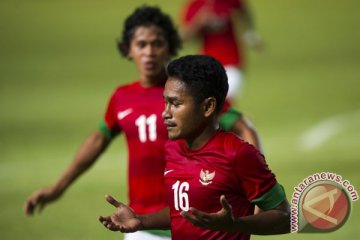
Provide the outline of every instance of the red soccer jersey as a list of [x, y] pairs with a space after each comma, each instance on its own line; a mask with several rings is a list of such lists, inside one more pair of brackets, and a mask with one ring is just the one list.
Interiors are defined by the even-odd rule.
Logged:
[[221, 31], [205, 31], [200, 32], [202, 44], [202, 53], [212, 56], [221, 62], [224, 66], [231, 65], [237, 65], [241, 67], [243, 66], [243, 54], [240, 50], [240, 47], [233, 28], [232, 18], [231, 13], [235, 10], [241, 9], [243, 5], [240, 0], [190, 0], [185, 7], [182, 16], [182, 21], [184, 25], [190, 24], [196, 15], [206, 4], [215, 15], [224, 19], [225, 23]]
[[142, 214], [154, 212], [167, 206], [164, 195], [164, 180], [163, 173], [165, 165], [164, 152], [164, 145], [168, 138], [167, 131], [161, 116], [164, 108], [163, 92], [164, 86], [146, 88], [142, 87], [139, 82], [136, 82], [125, 86], [119, 87], [111, 97], [105, 116], [105, 121], [108, 128], [113, 132], [121, 131], [125, 134], [128, 146], [128, 172], [129, 206], [134, 209], [137, 213]]
[[[108, 130], [114, 134], [118, 132], [123, 132], [126, 136], [128, 147], [128, 190], [129, 206], [135, 210], [138, 214], [152, 213], [167, 206], [164, 193], [164, 180], [165, 156], [164, 146], [169, 137], [161, 116], [164, 108], [164, 103], [163, 94], [164, 86], [160, 86], [147, 88], [142, 87], [138, 81], [137, 82], [117, 88], [110, 99], [105, 116], [105, 122]], [[227, 124], [227, 116], [223, 116], [223, 128], [230, 128], [231, 122]], [[226, 101], [222, 113], [226, 112], [230, 110], [230, 105]], [[231, 121], [235, 121], [238, 115], [230, 117]], [[231, 112], [230, 115], [235, 113]]]
[[204, 239], [230, 240], [234, 239], [241, 240], [249, 239], [250, 235], [239, 233], [233, 233], [209, 230], [194, 226], [179, 214], [183, 210], [187, 211], [190, 207], [194, 207], [202, 211], [211, 213], [219, 211], [222, 207], [219, 200], [223, 194], [232, 206], [234, 216], [239, 217], [253, 214], [254, 206], [251, 201], [261, 196], [269, 190], [277, 183], [274, 175], [269, 169], [262, 155], [251, 145], [239, 139], [236, 135], [219, 130], [201, 149], [195, 151], [187, 150], [184, 140], [172, 141], [168, 141], [165, 147], [166, 153], [165, 183], [168, 202], [170, 207], [172, 239], [177, 240], [199, 240]]

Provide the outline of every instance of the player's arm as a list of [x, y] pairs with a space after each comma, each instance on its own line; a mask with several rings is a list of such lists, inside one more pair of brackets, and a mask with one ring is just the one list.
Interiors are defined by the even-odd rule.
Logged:
[[186, 6], [182, 14], [180, 33], [182, 40], [187, 41], [202, 35], [202, 31], [206, 28], [210, 27], [218, 22], [221, 19], [218, 19], [211, 9], [212, 9], [212, 3], [206, 2], [199, 10], [195, 10], [190, 6]]
[[154, 213], [141, 215], [137, 215], [133, 210], [124, 204], [115, 200], [112, 196], [108, 195], [105, 198], [107, 202], [108, 202], [116, 208], [116, 211], [112, 214], [106, 217], [100, 216], [99, 219], [100, 223], [104, 225], [108, 229], [112, 231], [119, 231], [124, 233], [135, 232], [139, 230], [169, 229], [170, 229], [170, 217], [169, 208], [165, 208], [159, 211]]
[[226, 111], [221, 114], [219, 121], [220, 127], [225, 130], [233, 132], [244, 140], [256, 147], [261, 153], [262, 151], [260, 138], [256, 130], [252, 124], [250, 122], [243, 114], [236, 110], [232, 108], [228, 108]]
[[205, 10], [199, 10], [199, 12], [193, 17], [191, 21], [185, 21], [185, 19], [181, 25], [180, 32], [180, 33], [182, 40], [187, 41], [192, 39], [200, 35], [202, 30], [206, 24], [206, 21], [209, 19], [208, 14]]
[[[227, 104], [224, 108], [227, 109], [221, 115], [219, 121], [220, 127], [225, 130], [230, 131], [234, 133], [244, 140], [256, 147], [260, 152], [263, 152], [261, 145], [260, 137], [259, 136], [253, 125], [243, 114], [233, 108], [229, 108]], [[262, 210], [258, 206], [255, 206], [254, 214], [259, 214]]]
[[283, 193], [279, 185], [275, 185], [277, 186], [264, 196], [264, 204], [273, 204], [274, 200], [273, 194], [280, 194], [275, 197], [275, 202], [282, 198], [282, 201], [274, 207], [264, 209], [264, 206], [260, 206], [263, 211], [255, 215], [251, 215], [237, 218], [232, 214], [232, 207], [226, 200], [225, 196], [220, 196], [220, 202], [222, 206], [221, 210], [215, 213], [206, 213], [190, 207], [190, 212], [183, 212], [180, 214], [195, 225], [200, 227], [219, 231], [236, 232], [240, 232], [248, 234], [263, 235], [282, 234], [290, 232], [290, 206]]
[[[286, 198], [285, 192], [283, 187], [279, 183], [275, 183], [270, 189], [259, 197], [250, 201], [253, 203], [260, 209], [259, 213], [254, 215], [238, 218], [234, 218], [234, 223], [233, 227], [236, 231], [240, 231], [245, 233], [261, 235], [277, 234], [290, 233], [290, 206]], [[228, 204], [227, 202], [224, 204]]]
[[59, 179], [50, 187], [41, 189], [35, 192], [29, 197], [25, 203], [24, 210], [26, 214], [31, 215], [35, 212], [36, 208], [42, 209], [46, 204], [58, 199], [73, 182], [88, 169], [92, 166], [99, 156], [107, 147], [111, 141], [111, 137], [110, 139], [99, 130], [97, 130], [88, 136], [80, 147], [75, 155], [74, 159]]
[[238, 135], [243, 139], [254, 146], [261, 152], [262, 152], [261, 143], [259, 136], [257, 132], [254, 127], [246, 117], [242, 115], [243, 116], [239, 117], [230, 130]]
[[250, 234], [262, 235], [281, 234], [290, 233], [290, 206], [286, 198], [280, 205], [274, 208], [266, 210], [262, 210], [257, 214], [236, 219], [235, 218], [234, 225], [234, 230]]
[[258, 34], [256, 30], [255, 25], [254, 18], [250, 7], [248, 1], [242, 1], [242, 3], [241, 7], [237, 13], [237, 18], [241, 20], [244, 24], [245, 31], [242, 36], [245, 43], [249, 46], [254, 48], [260, 51], [263, 47], [263, 43], [260, 36]]

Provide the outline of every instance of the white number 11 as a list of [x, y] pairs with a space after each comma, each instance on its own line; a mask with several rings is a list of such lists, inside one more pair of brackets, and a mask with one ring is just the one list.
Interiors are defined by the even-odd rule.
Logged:
[[[139, 138], [141, 142], [145, 142], [147, 141], [147, 137], [148, 138], [150, 139], [148, 140], [153, 142], [156, 141], [157, 137], [156, 126], [156, 118], [157, 120], [156, 114], [153, 114], [148, 117], [144, 116], [146, 115], [141, 115], [136, 119], [135, 123], [138, 128]], [[148, 137], [147, 136], [147, 126], [148, 128]]]

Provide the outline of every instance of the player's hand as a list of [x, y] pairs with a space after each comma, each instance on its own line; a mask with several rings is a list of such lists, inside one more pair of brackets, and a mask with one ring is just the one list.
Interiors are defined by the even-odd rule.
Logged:
[[201, 211], [194, 208], [190, 208], [190, 212], [188, 211], [182, 211], [180, 214], [186, 219], [196, 226], [212, 230], [221, 231], [232, 231], [232, 227], [234, 222], [234, 217], [232, 213], [232, 207], [227, 201], [223, 194], [220, 198], [220, 202], [223, 208], [219, 211], [215, 213], [206, 213]]
[[256, 31], [252, 30], [247, 30], [249, 31], [244, 32], [242, 37], [243, 39], [243, 40], [247, 46], [252, 48], [258, 51], [260, 51], [264, 49], [264, 44], [262, 39], [260, 36]]
[[114, 213], [109, 216], [105, 217], [101, 216], [99, 217], [99, 221], [108, 229], [112, 231], [119, 231], [125, 233], [134, 232], [139, 230], [143, 227], [141, 221], [131, 208], [120, 202], [119, 202], [109, 195], [105, 196], [106, 201], [112, 205], [117, 208], [116, 209], [115, 213]]
[[53, 188], [45, 188], [37, 191], [32, 194], [26, 201], [24, 205], [24, 210], [25, 214], [29, 215], [33, 215], [36, 210], [37, 208], [40, 213], [48, 202], [49, 203], [57, 199], [61, 194], [56, 192]]

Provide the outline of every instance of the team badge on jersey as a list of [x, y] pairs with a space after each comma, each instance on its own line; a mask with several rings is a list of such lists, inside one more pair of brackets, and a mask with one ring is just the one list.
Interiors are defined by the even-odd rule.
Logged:
[[199, 182], [203, 185], [205, 186], [211, 184], [213, 179], [215, 176], [215, 171], [210, 173], [209, 170], [205, 170], [201, 169], [200, 173], [200, 177]]

